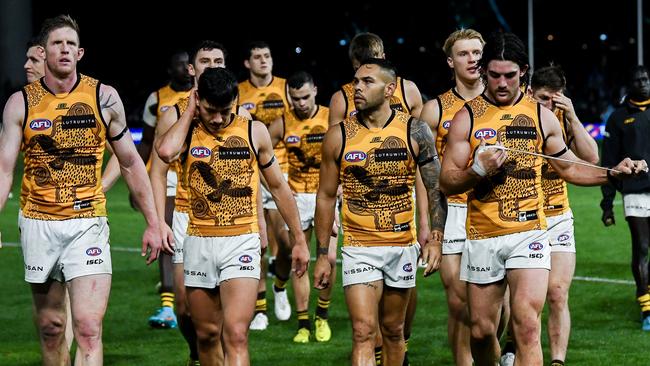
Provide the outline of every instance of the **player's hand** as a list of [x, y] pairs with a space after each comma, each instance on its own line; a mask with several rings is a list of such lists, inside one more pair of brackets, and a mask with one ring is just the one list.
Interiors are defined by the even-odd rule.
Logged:
[[426, 277], [436, 272], [439, 268], [441, 262], [442, 256], [442, 241], [443, 233], [439, 231], [435, 230], [431, 232], [426, 244], [422, 248], [420, 256], [421, 260], [426, 263], [426, 267], [423, 274]]
[[481, 137], [481, 142], [474, 153], [474, 157], [472, 166], [472, 170], [482, 177], [489, 175], [501, 167], [507, 158], [507, 153], [500, 143], [493, 145], [487, 145], [484, 139]]
[[614, 167], [614, 171], [611, 171], [611, 175], [616, 178], [621, 179], [625, 179], [630, 178], [637, 175], [644, 174], [648, 174], [648, 166], [645, 160], [631, 160], [630, 158], [626, 158]]
[[331, 284], [329, 282], [332, 269], [332, 266], [328, 259], [328, 255], [318, 255], [315, 265], [314, 270], [314, 288], [319, 289], [319, 290], [328, 288]]
[[566, 96], [561, 92], [558, 92], [553, 95], [552, 100], [555, 106], [560, 109], [564, 111], [567, 117], [571, 121], [578, 119], [571, 99]]
[[162, 241], [161, 236], [160, 229], [158, 225], [153, 226], [149, 225], [145, 230], [142, 241], [142, 247], [141, 256], [146, 257], [146, 264], [148, 265], [154, 262], [158, 257], [162, 248]]
[[164, 222], [160, 223], [161, 228], [162, 250], [166, 253], [170, 255], [174, 255], [174, 247], [175, 249], [174, 237], [172, 229]]
[[292, 270], [299, 278], [303, 276], [307, 271], [308, 265], [310, 259], [309, 248], [304, 240], [304, 236], [302, 236], [302, 240], [296, 242], [293, 247], [292, 252]]
[[615, 225], [615, 217], [612, 208], [607, 208], [609, 209], [604, 209], [602, 215], [601, 219], [605, 227]]

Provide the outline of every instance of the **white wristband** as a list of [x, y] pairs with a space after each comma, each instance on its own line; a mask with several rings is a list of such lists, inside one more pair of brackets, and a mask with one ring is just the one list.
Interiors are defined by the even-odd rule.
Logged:
[[480, 163], [478, 157], [478, 155], [484, 152], [487, 148], [483, 146], [479, 146], [476, 150], [474, 156], [473, 162], [471, 166], [471, 168], [475, 173], [481, 177], [485, 177], [487, 174], [487, 172]]

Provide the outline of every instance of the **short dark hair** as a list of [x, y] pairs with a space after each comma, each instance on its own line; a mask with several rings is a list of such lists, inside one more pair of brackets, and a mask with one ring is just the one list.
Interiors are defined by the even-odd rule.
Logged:
[[195, 66], [195, 59], [198, 52], [204, 50], [209, 51], [215, 49], [221, 50], [224, 56], [224, 61], [227, 55], [227, 52], [224, 46], [220, 43], [215, 41], [209, 40], [203, 40], [198, 43], [191, 49], [189, 53], [189, 63]]
[[397, 76], [397, 70], [391, 62], [386, 59], [378, 58], [367, 58], [369, 59], [361, 60], [360, 67], [364, 65], [375, 65], [379, 66], [382, 70], [390, 75], [393, 80], [396, 80]]
[[351, 61], [356, 60], [361, 62], [366, 59], [375, 58], [382, 58], [384, 51], [383, 40], [377, 35], [373, 33], [366, 32], [364, 33], [359, 33], [351, 40], [348, 53]]
[[636, 76], [636, 74], [640, 72], [644, 72], [650, 76], [650, 74], [648, 71], [647, 67], [643, 65], [637, 65], [633, 67], [627, 72], [627, 76], [626, 80], [628, 87], [635, 80]]
[[[529, 64], [529, 58], [524, 44], [515, 34], [507, 32], [494, 32], [487, 38], [479, 64], [482, 70], [485, 72], [489, 63], [494, 60], [501, 61], [510, 61], [515, 63], [522, 69]], [[529, 72], [529, 68], [521, 78], [521, 84], [528, 84]]]
[[234, 75], [228, 70], [224, 68], [208, 68], [201, 75], [198, 82], [198, 91], [200, 99], [204, 99], [211, 105], [217, 107], [223, 107], [234, 101], [238, 95], [238, 84]]
[[268, 43], [264, 41], [252, 41], [247, 44], [246, 51], [246, 57], [247, 61], [252, 55], [252, 51], [255, 49], [261, 49], [266, 48], [271, 49]]
[[553, 65], [549, 65], [536, 70], [533, 74], [531, 78], [531, 87], [534, 91], [540, 88], [546, 88], [552, 91], [561, 91], [565, 89], [566, 85], [566, 81], [564, 73], [560, 66]]
[[310, 74], [305, 71], [299, 71], [294, 73], [287, 79], [287, 83], [290, 88], [297, 89], [301, 88], [305, 84], [310, 83], [313, 85], [315, 85], [313, 78]]
[[26, 44], [26, 48], [28, 49], [32, 47], [37, 46], [44, 47], [43, 41], [37, 36], [33, 36]]
[[80, 44], [80, 31], [79, 27], [77, 23], [71, 16], [67, 15], [58, 15], [58, 16], [51, 18], [46, 19], [43, 23], [41, 29], [37, 38], [41, 40], [41, 44], [45, 46], [47, 42], [49, 34], [53, 31], [61, 28], [68, 27], [74, 30], [77, 34], [78, 40]]

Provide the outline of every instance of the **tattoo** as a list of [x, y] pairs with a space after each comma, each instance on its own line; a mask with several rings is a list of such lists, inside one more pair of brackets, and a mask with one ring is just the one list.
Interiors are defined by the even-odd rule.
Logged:
[[419, 150], [419, 154], [417, 158], [421, 177], [427, 192], [431, 224], [431, 230], [436, 230], [443, 231], [446, 219], [447, 211], [446, 199], [440, 190], [439, 181], [441, 166], [435, 147], [435, 142], [430, 128], [424, 121], [413, 119], [411, 124], [410, 133], [410, 137], [417, 143]]
[[112, 95], [109, 93], [106, 97], [106, 94], [100, 92], [100, 108], [103, 109], [112, 109], [112, 108], [116, 103], [117, 105], [117, 101], [112, 100]]

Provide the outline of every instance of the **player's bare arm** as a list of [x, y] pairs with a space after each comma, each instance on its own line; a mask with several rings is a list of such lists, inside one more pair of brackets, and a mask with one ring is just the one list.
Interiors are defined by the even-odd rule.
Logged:
[[6, 104], [3, 112], [2, 123], [0, 126], [0, 211], [2, 211], [7, 199], [12, 186], [13, 178], [13, 173], [20, 148], [23, 135], [22, 127], [25, 113], [25, 103], [24, 98], [21, 92], [17, 92], [12, 94]]
[[331, 98], [329, 107], [330, 111], [329, 118], [329, 125], [333, 126], [342, 121], [346, 118], [346, 110], [345, 97], [342, 92], [343, 91], [339, 90], [333, 94]]

